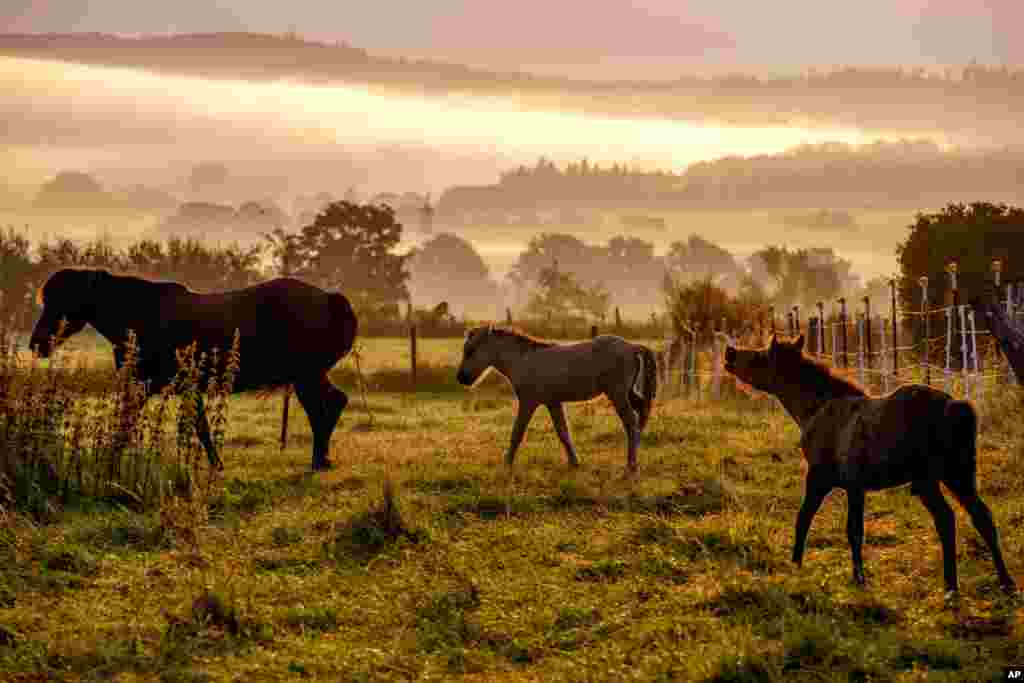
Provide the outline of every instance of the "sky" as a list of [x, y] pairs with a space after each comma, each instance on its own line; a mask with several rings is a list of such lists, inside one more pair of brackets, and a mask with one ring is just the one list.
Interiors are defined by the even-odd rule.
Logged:
[[1024, 41], [1014, 40], [1013, 32], [1024, 23], [1024, 3], [1019, 0], [779, 0], [637, 0], [630, 2], [579, 0], [520, 0], [514, 3], [485, 0], [434, 0], [422, 4], [399, 0], [376, 0], [370, 3], [293, 0], [287, 3], [255, 3], [250, 0], [178, 0], [173, 3], [128, 3], [123, 0], [4, 0], [0, 5], [0, 32], [75, 32], [158, 33], [218, 31], [295, 32], [309, 39], [344, 42], [376, 53], [438, 58], [484, 66], [522, 68], [585, 77], [669, 77], [679, 73], [748, 70], [763, 72], [800, 71], [810, 66], [869, 65], [941, 66], [966, 64], [972, 60], [987, 64], [1024, 64]]

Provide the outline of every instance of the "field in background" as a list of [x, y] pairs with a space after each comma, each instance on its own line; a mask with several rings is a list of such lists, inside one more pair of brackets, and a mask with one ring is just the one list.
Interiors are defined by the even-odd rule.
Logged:
[[[681, 399], [659, 400], [639, 451], [640, 475], [624, 480], [624, 435], [611, 407], [603, 399], [566, 410], [583, 467], [570, 472], [547, 414], [538, 410], [510, 477], [500, 465], [515, 414], [513, 400], [498, 384], [469, 392], [451, 379], [461, 340], [421, 340], [422, 357], [441, 379], [417, 394], [371, 390], [368, 411], [355, 391], [333, 440], [334, 471], [310, 476], [310, 432], [305, 416], [293, 401], [288, 448], [279, 451], [280, 400], [243, 396], [231, 399], [223, 477], [206, 517], [194, 520], [194, 540], [165, 536], [160, 513], [143, 514], [104, 504], [72, 507], [46, 526], [8, 518], [0, 535], [0, 676], [12, 680], [222, 681], [447, 679], [548, 681], [691, 680], [990, 680], [1005, 663], [1024, 661], [1024, 608], [1000, 599], [990, 555], [958, 506], [962, 610], [943, 610], [939, 545], [930, 518], [905, 487], [868, 496], [865, 550], [869, 589], [852, 586], [843, 494], [835, 492], [814, 522], [803, 570], [788, 561], [803, 484], [797, 428], [782, 411], [741, 398], [699, 403]], [[1003, 391], [980, 438], [979, 481], [996, 519], [1011, 573], [1024, 582], [1024, 463], [1018, 393]], [[378, 386], [392, 372], [406, 373], [405, 340], [364, 339], [365, 368]], [[106, 349], [85, 349], [91, 359], [110, 359]], [[391, 483], [394, 507], [384, 506], [385, 481]]]

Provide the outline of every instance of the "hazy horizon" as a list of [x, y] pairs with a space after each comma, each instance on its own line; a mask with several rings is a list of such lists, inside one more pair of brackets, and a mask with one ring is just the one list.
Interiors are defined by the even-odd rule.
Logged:
[[993, 0], [971, 6], [951, 0], [865, 0], [855, 5], [791, 0], [764, 6], [740, 0], [692, 0], [685, 5], [667, 0], [647, 0], [641, 3], [524, 2], [512, 6], [501, 3], [443, 0], [425, 5], [410, 5], [393, 0], [352, 6], [297, 0], [287, 5], [256, 5], [238, 0], [220, 0], [216, 3], [186, 0], [160, 7], [127, 5], [111, 0], [66, 0], [60, 4], [26, 0], [13, 0], [0, 10], [0, 32], [113, 32], [125, 34], [242, 31], [282, 34], [291, 31], [303, 37], [330, 42], [341, 41], [381, 54], [439, 58], [497, 68], [518, 67], [573, 77], [649, 78], [651, 73], [721, 72], [754, 69], [760, 72], [794, 72], [835, 65], [936, 67], [977, 62], [988, 64], [1024, 63], [1024, 46], [1014, 38], [1015, 26], [1024, 25], [1024, 6], [1012, 0]]

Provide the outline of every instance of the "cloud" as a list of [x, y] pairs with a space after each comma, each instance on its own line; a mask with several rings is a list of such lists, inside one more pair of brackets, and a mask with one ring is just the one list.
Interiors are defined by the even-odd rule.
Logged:
[[607, 56], [695, 56], [711, 50], [727, 50], [735, 46], [734, 38], [715, 22], [687, 18], [675, 7], [653, 8], [635, 4], [570, 0], [560, 1], [522, 0], [517, 3], [473, 3], [459, 10], [436, 16], [431, 20], [428, 35], [433, 46], [440, 49], [449, 46], [485, 52], [518, 50], [527, 60], [536, 61], [537, 57], [582, 55]]

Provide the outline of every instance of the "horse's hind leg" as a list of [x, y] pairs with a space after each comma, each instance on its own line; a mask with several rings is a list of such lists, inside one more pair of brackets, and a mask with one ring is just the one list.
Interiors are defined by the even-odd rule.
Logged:
[[344, 391], [338, 388], [325, 377], [322, 385], [323, 395], [322, 399], [325, 436], [329, 449], [329, 443], [341, 415], [348, 403], [348, 398]]
[[563, 407], [561, 403], [552, 403], [547, 405], [548, 410], [551, 416], [556, 432], [567, 454], [568, 462], [571, 467], [579, 467], [579, 462], [571, 438], [566, 418]]
[[863, 569], [862, 547], [864, 536], [864, 515], [865, 493], [863, 489], [850, 487], [847, 491], [848, 510], [847, 515], [847, 533], [850, 546], [853, 566], [853, 581], [860, 586], [864, 586], [866, 582]]
[[623, 425], [627, 439], [627, 468], [629, 472], [634, 472], [638, 469], [637, 460], [637, 452], [639, 441], [638, 415], [631, 406], [626, 392], [610, 394], [609, 396]]
[[973, 477], [968, 479], [946, 480], [945, 482], [959, 502], [969, 514], [973, 524], [988, 546], [992, 555], [1000, 582], [1006, 592], [1016, 591], [1016, 585], [1008, 571], [1002, 556], [997, 532], [990, 509], [980, 497]]
[[[328, 469], [331, 464], [328, 457], [329, 445], [329, 439], [341, 410], [342, 403], [339, 397], [334, 398], [334, 407], [332, 407], [331, 394], [323, 388], [322, 382], [318, 379], [313, 381], [303, 380], [294, 384], [296, 394], [307, 415], [313, 435], [312, 466], [313, 471]], [[327, 428], [328, 420], [333, 414], [333, 419], [330, 423], [330, 429]], [[340, 394], [340, 390], [334, 389]]]
[[919, 497], [932, 516], [942, 545], [944, 576], [946, 588], [949, 593], [955, 595], [958, 591], [955, 517], [953, 511], [942, 494], [938, 482], [933, 480], [914, 482], [910, 491]]

